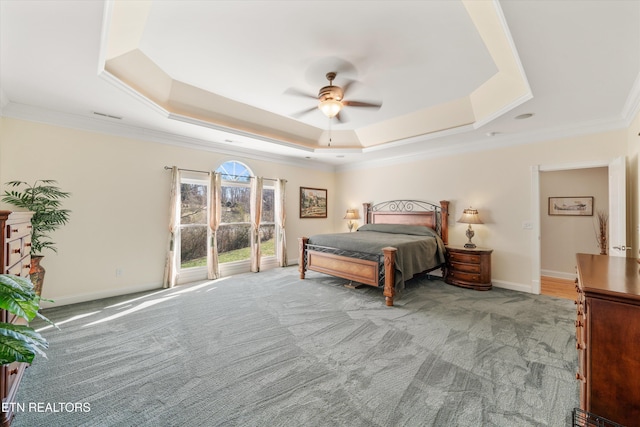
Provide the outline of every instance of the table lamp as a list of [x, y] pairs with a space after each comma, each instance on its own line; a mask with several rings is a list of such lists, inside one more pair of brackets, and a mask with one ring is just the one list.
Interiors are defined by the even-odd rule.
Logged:
[[356, 223], [354, 220], [359, 219], [359, 215], [357, 210], [355, 209], [347, 209], [346, 214], [344, 218], [349, 220], [347, 226], [348, 224], [349, 231], [352, 232], [354, 227]]
[[457, 222], [469, 224], [466, 234], [468, 241], [464, 246], [466, 248], [476, 248], [476, 245], [471, 240], [475, 233], [472, 228], [471, 224], [480, 224], [484, 223], [479, 219], [478, 210], [470, 208], [464, 209], [461, 217]]

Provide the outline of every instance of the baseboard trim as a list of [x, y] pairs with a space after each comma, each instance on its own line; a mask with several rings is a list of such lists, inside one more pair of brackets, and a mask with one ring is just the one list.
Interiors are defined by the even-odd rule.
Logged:
[[541, 270], [541, 276], [543, 276], [561, 279], [570, 280], [574, 280], [576, 277], [576, 273], [569, 273], [556, 271], [548, 270]]
[[47, 308], [51, 308], [101, 299], [147, 291], [153, 290], [162, 289], [162, 283], [152, 283], [133, 287], [115, 289], [77, 295], [66, 297], [58, 297], [54, 299], [54, 302], [41, 301], [41, 307], [45, 309]]
[[532, 287], [524, 284], [504, 281], [500, 280], [493, 280], [492, 278], [492, 283], [494, 287], [517, 291], [522, 292], [535, 294], [536, 292], [533, 291]]

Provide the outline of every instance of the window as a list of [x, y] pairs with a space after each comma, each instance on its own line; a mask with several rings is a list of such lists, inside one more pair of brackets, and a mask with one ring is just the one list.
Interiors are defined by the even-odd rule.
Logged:
[[275, 202], [275, 188], [271, 185], [272, 181], [264, 184], [262, 196], [262, 209], [260, 227], [260, 231], [261, 257], [276, 257], [276, 251]]
[[249, 170], [238, 162], [226, 162], [215, 171], [222, 173], [221, 204], [221, 223], [218, 229], [217, 238], [219, 263], [222, 264], [230, 262], [250, 260], [250, 231], [251, 227], [250, 212], [250, 198], [251, 194]]
[[207, 209], [208, 187], [206, 181], [184, 178], [181, 180], [181, 206], [180, 223], [181, 233], [180, 243], [181, 269], [206, 266], [207, 234]]
[[[218, 228], [217, 239], [218, 260], [220, 264], [250, 261], [251, 223], [250, 208], [252, 171], [245, 165], [236, 161], [227, 161], [215, 170], [222, 176], [221, 197], [221, 222]], [[183, 174], [181, 181], [181, 236], [180, 243], [181, 269], [206, 267], [207, 263], [208, 226], [209, 182], [208, 177], [198, 174]], [[271, 257], [275, 259], [276, 252], [275, 245], [275, 188], [272, 181], [265, 181], [262, 196], [262, 212], [259, 232], [262, 258]]]

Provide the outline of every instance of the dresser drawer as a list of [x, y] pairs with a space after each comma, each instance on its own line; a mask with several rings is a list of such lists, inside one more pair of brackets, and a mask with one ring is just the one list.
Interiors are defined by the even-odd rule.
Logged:
[[21, 263], [18, 263], [10, 267], [6, 267], [5, 270], [5, 274], [9, 274], [23, 277], [21, 275], [21, 274], [23, 270], [23, 267]]
[[5, 265], [11, 266], [18, 262], [23, 256], [24, 248], [22, 239], [15, 239], [17, 240], [8, 241], [6, 244], [6, 251], [7, 257], [6, 255]]
[[32, 229], [32, 225], [28, 222], [26, 223], [22, 223], [6, 224], [6, 239], [15, 239], [26, 236], [31, 234]]
[[474, 263], [479, 264], [480, 262], [480, 255], [474, 254], [470, 254], [455, 252], [450, 252], [449, 254], [449, 258], [451, 262]]

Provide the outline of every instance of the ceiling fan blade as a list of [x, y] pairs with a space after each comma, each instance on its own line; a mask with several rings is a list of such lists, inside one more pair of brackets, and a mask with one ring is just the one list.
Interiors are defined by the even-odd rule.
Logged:
[[318, 99], [317, 95], [313, 95], [294, 88], [287, 88], [284, 93], [289, 95], [298, 96], [315, 99], [316, 100]]
[[350, 87], [357, 81], [353, 80], [349, 80], [345, 82], [347, 83], [342, 84], [341, 87], [343, 92], [343, 96], [345, 96], [346, 97]]
[[342, 101], [343, 105], [347, 106], [356, 107], [367, 107], [380, 108], [382, 104], [376, 103], [371, 103], [359, 101]]
[[314, 110], [318, 110], [318, 108], [317, 106], [313, 106], [304, 110], [299, 111], [289, 115], [294, 118], [299, 118], [305, 115], [314, 111]]

